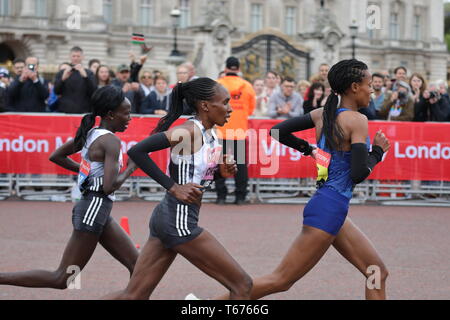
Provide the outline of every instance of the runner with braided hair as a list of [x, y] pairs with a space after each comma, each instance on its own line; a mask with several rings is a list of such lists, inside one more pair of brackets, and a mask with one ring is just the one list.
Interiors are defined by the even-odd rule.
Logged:
[[[114, 133], [126, 131], [131, 120], [131, 105], [129, 100], [125, 98], [122, 90], [112, 86], [105, 86], [94, 93], [91, 99], [92, 112], [84, 116], [74, 140], [69, 141], [59, 148], [51, 155], [50, 160], [60, 166], [78, 174], [78, 186], [83, 196], [74, 206], [72, 215], [73, 233], [66, 247], [59, 266], [55, 271], [38, 270], [12, 273], [0, 273], [0, 285], [6, 285], [37, 288], [66, 289], [69, 285], [68, 281], [74, 272], [81, 271], [89, 261], [99, 242], [109, 253], [126, 267], [131, 275], [139, 253], [131, 240], [122, 228], [114, 221], [110, 215], [115, 198], [114, 193], [138, 167], [130, 160], [127, 167], [122, 173], [122, 160], [121, 141]], [[77, 163], [68, 157], [81, 151], [82, 163]], [[101, 117], [100, 127], [95, 127], [96, 117]], [[49, 225], [49, 228], [58, 226]]]
[[[167, 190], [166, 196], [154, 210], [150, 222], [150, 236], [139, 257], [132, 277], [126, 289], [120, 292], [109, 295], [104, 299], [148, 299], [177, 256], [181, 255], [202, 271], [219, 282], [229, 290], [229, 299], [248, 299], [252, 284], [251, 278], [231, 256], [212, 234], [198, 226], [201, 203], [204, 190], [208, 188], [213, 180], [235, 174], [237, 168], [236, 162], [224, 154], [214, 129], [215, 125], [222, 126], [228, 122], [232, 110], [229, 105], [230, 95], [222, 85], [209, 78], [199, 78], [186, 83], [179, 83], [172, 92], [169, 112], [159, 123], [152, 135], [135, 146], [128, 153], [130, 157], [143, 171]], [[169, 148], [171, 152], [167, 175], [162, 172], [149, 156], [149, 153]], [[196, 115], [182, 124], [171, 128], [171, 126], [183, 113], [184, 100]]]
[[[376, 134], [371, 152], [369, 152], [370, 142], [368, 135], [368, 119], [358, 112], [359, 108], [367, 107], [372, 93], [371, 76], [366, 65], [362, 62], [352, 59], [339, 62], [331, 68], [328, 77], [333, 92], [329, 97], [324, 108], [317, 109], [306, 115], [288, 120], [277, 125], [271, 131], [271, 135], [282, 143], [316, 159], [318, 170], [317, 192], [305, 207], [303, 215], [303, 228], [277, 268], [271, 274], [254, 279], [251, 299], [258, 299], [270, 294], [286, 291], [314, 267], [329, 248], [333, 246], [367, 278], [372, 275], [371, 270], [379, 270], [379, 286], [366, 286], [366, 299], [386, 299], [385, 284], [388, 271], [372, 244], [347, 216], [349, 204], [354, 186], [365, 180], [390, 146], [389, 142], [381, 131]], [[295, 132], [315, 128], [318, 148], [311, 146], [308, 142], [293, 135]], [[219, 299], [228, 299], [226, 295]]]

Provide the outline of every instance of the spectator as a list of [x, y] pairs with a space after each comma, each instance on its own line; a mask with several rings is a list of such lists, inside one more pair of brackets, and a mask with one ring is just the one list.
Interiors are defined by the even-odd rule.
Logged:
[[152, 114], [164, 116], [167, 115], [169, 108], [171, 90], [168, 86], [167, 79], [162, 76], [160, 76], [155, 79], [155, 88], [145, 99], [142, 104], [141, 113], [144, 114]]
[[186, 62], [180, 66], [186, 67], [189, 73], [188, 78], [189, 80], [187, 81], [192, 81], [192, 80], [200, 78], [196, 75], [196, 69], [193, 63], [189, 62]]
[[328, 75], [330, 67], [328, 64], [324, 63], [322, 63], [319, 67], [319, 71], [320, 81], [324, 82], [328, 81]]
[[265, 93], [264, 86], [264, 80], [262, 79], [255, 79], [253, 83], [253, 88], [256, 94], [256, 107], [255, 111], [253, 115], [257, 117], [265, 117], [267, 116], [268, 108], [267, 109], [269, 99]]
[[405, 67], [401, 66], [399, 67], [397, 67], [394, 71], [395, 80], [392, 86], [392, 91], [397, 91], [397, 87], [396, 89], [397, 84], [399, 81], [408, 82], [407, 75], [407, 70]]
[[155, 90], [153, 77], [151, 72], [147, 70], [144, 70], [141, 75], [140, 79], [140, 83], [141, 89], [144, 95], [144, 97], [147, 97], [151, 92]]
[[130, 78], [131, 74], [130, 71], [130, 67], [124, 64], [122, 64], [117, 68], [116, 77], [117, 78], [112, 81], [112, 85], [121, 88], [131, 103], [132, 107], [132, 113], [140, 113], [140, 109], [142, 101], [143, 94], [140, 90], [140, 84], [136, 82], [130, 82]]
[[10, 75], [8, 70], [3, 68], [0, 68], [0, 112], [3, 112], [8, 111], [8, 100], [9, 102], [8, 95], [8, 89], [10, 81]]
[[130, 67], [130, 77], [129, 82], [132, 83], [139, 83], [139, 74], [146, 62], [148, 57], [145, 55], [141, 56], [139, 60], [139, 63], [134, 60], [136, 60], [135, 56], [133, 52], [130, 52], [130, 58], [131, 62]]
[[58, 100], [58, 111], [66, 113], [87, 113], [91, 111], [90, 99], [93, 93], [96, 89], [94, 74], [90, 70], [83, 68], [82, 63], [84, 58], [83, 51], [80, 47], [75, 47], [71, 49], [70, 56], [71, 64], [70, 66], [64, 65], [62, 70], [56, 75], [55, 82], [54, 93], [60, 96]]
[[305, 101], [303, 105], [304, 113], [307, 114], [317, 108], [321, 108], [322, 100], [324, 100], [325, 88], [325, 86], [320, 82], [314, 82], [309, 89], [307, 100]]
[[409, 84], [403, 81], [399, 80], [396, 83], [396, 91], [387, 93], [385, 101], [379, 113], [380, 118], [390, 121], [412, 121], [414, 118], [414, 101], [411, 94], [411, 90]]
[[14, 69], [15, 78], [17, 78], [21, 76], [23, 71], [25, 67], [25, 60], [20, 58], [16, 58], [13, 62], [13, 71]]
[[[375, 120], [379, 117], [378, 114], [382, 107], [384, 103], [385, 99], [385, 94], [383, 90], [383, 87], [385, 83], [385, 76], [379, 73], [374, 73], [372, 76], [372, 87], [374, 92], [373, 92], [371, 96], [371, 100], [369, 105], [369, 109], [374, 111], [375, 112]], [[368, 116], [369, 120], [374, 120], [374, 119], [370, 119]]]
[[[226, 60], [226, 76], [217, 81], [229, 91], [231, 99], [229, 103], [233, 111], [228, 123], [224, 126], [218, 128], [219, 135], [222, 139], [224, 153], [233, 155], [237, 162], [238, 171], [235, 177], [235, 204], [244, 204], [246, 199], [248, 184], [248, 170], [246, 162], [246, 138], [248, 127], [248, 117], [252, 115], [255, 109], [256, 103], [256, 94], [251, 84], [238, 76], [240, 69], [240, 62], [236, 57], [231, 57]], [[225, 203], [228, 192], [224, 179], [219, 179], [215, 181], [217, 193], [217, 203], [221, 205]]]
[[39, 60], [33, 56], [26, 59], [26, 67], [22, 72], [20, 77], [13, 81], [9, 88], [9, 99], [15, 102], [11, 111], [18, 112], [46, 112], [46, 101], [49, 96], [49, 91], [48, 82], [39, 75]]
[[383, 93], [387, 91], [393, 90], [392, 89], [392, 79], [390, 73], [388, 72], [390, 71], [384, 70], [379, 73], [379, 74], [383, 76], [383, 90], [382, 88]]
[[190, 81], [190, 75], [189, 70], [185, 65], [181, 65], [177, 67], [176, 75], [177, 79], [177, 83], [182, 82], [180, 83], [185, 83], [189, 81]]
[[[49, 82], [49, 90], [50, 94], [48, 99], [47, 102], [48, 107], [48, 111], [53, 112], [59, 111], [58, 110], [58, 103], [59, 97], [54, 91], [54, 82], [51, 86]], [[61, 71], [65, 69], [63, 68], [70, 67], [71, 64], [68, 62], [64, 62], [60, 64], [58, 68], [58, 71]]]
[[95, 76], [97, 88], [102, 88], [102, 87], [110, 85], [112, 81], [111, 76], [110, 69], [108, 66], [104, 65], [100, 65], [97, 69]]
[[418, 103], [420, 99], [427, 87], [426, 82], [424, 78], [421, 74], [417, 73], [414, 73], [411, 77], [409, 83], [410, 86], [412, 91], [414, 103]]
[[100, 60], [96, 59], [91, 59], [88, 64], [89, 71], [90, 69], [94, 75], [97, 74], [97, 71], [101, 64]]
[[310, 86], [311, 88], [311, 83], [306, 80], [300, 80], [297, 86], [297, 90], [302, 97], [303, 98], [305, 99], [309, 90]]
[[448, 92], [448, 84], [446, 81], [442, 80], [437, 80], [436, 83], [438, 85], [439, 89], [439, 91], [442, 97], [446, 99], [450, 104], [450, 98]]
[[328, 98], [330, 95], [332, 90], [330, 85], [328, 81], [327, 79], [324, 83], [324, 89], [325, 87], [324, 96], [321, 102], [321, 107], [324, 107]]
[[270, 98], [275, 92], [279, 91], [279, 85], [278, 87], [277, 82], [278, 75], [277, 73], [273, 71], [270, 71], [266, 73], [265, 82], [265, 94], [270, 100]]
[[268, 116], [272, 118], [290, 118], [302, 115], [304, 111], [303, 110], [303, 98], [295, 91], [296, 83], [294, 79], [287, 77], [283, 81], [281, 87], [281, 91], [277, 92], [269, 99]]
[[431, 121], [439, 122], [448, 121], [450, 114], [450, 104], [448, 100], [442, 96], [438, 83], [430, 83], [428, 87], [421, 96], [418, 103], [416, 104], [415, 117], [414, 121], [422, 121], [420, 122]]

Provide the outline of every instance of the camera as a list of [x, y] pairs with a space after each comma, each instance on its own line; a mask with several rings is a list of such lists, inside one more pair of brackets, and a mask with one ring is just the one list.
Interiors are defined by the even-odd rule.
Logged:
[[435, 91], [431, 91], [430, 94], [429, 100], [430, 99], [435, 99], [435, 98], [439, 99], [440, 97], [439, 92]]
[[402, 91], [398, 92], [398, 97], [400, 100], [404, 100], [407, 96], [407, 93]]
[[37, 67], [33, 64], [29, 64], [28, 67], [28, 68], [30, 71], [35, 72], [36, 68]]
[[76, 71], [75, 66], [75, 64], [71, 64], [73, 63], [69, 64], [69, 66], [70, 66], [72, 70], [71, 69], [72, 73], [74, 71]]

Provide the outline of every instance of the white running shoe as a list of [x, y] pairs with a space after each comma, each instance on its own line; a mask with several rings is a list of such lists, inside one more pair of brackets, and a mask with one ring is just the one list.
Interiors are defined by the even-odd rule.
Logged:
[[192, 293], [191, 293], [187, 295], [184, 300], [201, 300]]

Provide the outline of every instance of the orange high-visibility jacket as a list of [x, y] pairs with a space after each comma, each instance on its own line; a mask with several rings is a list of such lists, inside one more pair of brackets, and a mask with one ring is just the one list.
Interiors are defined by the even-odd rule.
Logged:
[[230, 75], [217, 80], [218, 82], [228, 90], [231, 96], [230, 105], [233, 110], [231, 117], [226, 125], [222, 127], [217, 127], [218, 134], [221, 139], [228, 140], [246, 140], [246, 133], [248, 129], [248, 117], [252, 115], [256, 106], [256, 94], [251, 84], [238, 76]]

